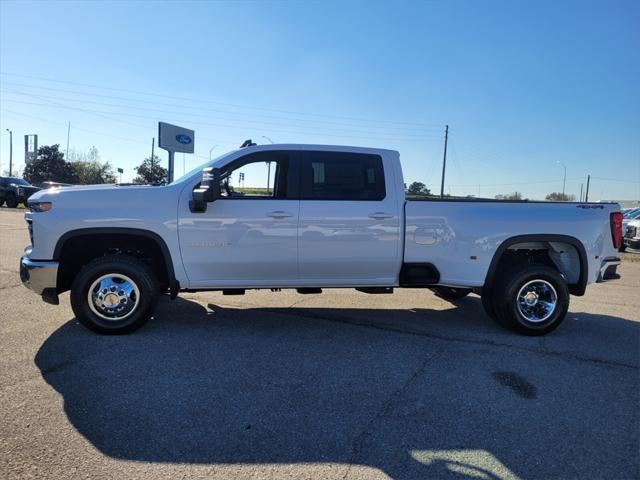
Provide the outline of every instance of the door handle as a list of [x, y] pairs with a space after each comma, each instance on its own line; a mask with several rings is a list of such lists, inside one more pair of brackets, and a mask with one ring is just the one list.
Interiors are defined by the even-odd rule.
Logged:
[[378, 220], [389, 219], [393, 217], [393, 215], [382, 212], [375, 212], [368, 215], [369, 218]]
[[268, 212], [266, 215], [269, 217], [279, 219], [291, 217], [293, 216], [292, 214], [284, 211], [271, 211], [273, 212]]

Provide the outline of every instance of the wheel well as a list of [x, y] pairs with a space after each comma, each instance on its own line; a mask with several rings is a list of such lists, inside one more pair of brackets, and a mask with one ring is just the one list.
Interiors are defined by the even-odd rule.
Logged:
[[586, 254], [581, 244], [575, 239], [558, 238], [554, 236], [545, 236], [538, 239], [515, 239], [504, 244], [497, 250], [486, 277], [484, 290], [490, 289], [498, 273], [515, 265], [520, 265], [530, 263], [541, 263], [553, 268], [563, 275], [567, 282], [570, 292], [575, 295], [583, 295], [586, 287], [586, 277], [587, 273]]
[[173, 279], [173, 272], [170, 258], [167, 258], [166, 246], [159, 240], [147, 235], [132, 233], [117, 233], [91, 233], [75, 234], [66, 239], [62, 238], [56, 249], [56, 257], [60, 264], [57, 282], [57, 289], [58, 293], [69, 290], [76, 276], [84, 266], [92, 260], [103, 256], [116, 254], [128, 255], [144, 261], [150, 265], [163, 289], [169, 287]]

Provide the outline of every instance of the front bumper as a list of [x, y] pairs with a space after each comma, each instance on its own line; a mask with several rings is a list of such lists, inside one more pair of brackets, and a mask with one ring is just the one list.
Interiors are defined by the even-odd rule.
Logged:
[[24, 256], [20, 259], [20, 277], [24, 286], [30, 289], [39, 295], [48, 296], [55, 295], [56, 292], [57, 278], [59, 263], [54, 261], [36, 261]]

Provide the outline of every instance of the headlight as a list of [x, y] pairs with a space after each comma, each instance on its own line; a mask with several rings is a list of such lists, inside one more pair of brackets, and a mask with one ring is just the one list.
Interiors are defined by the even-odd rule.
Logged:
[[28, 205], [30, 211], [35, 212], [44, 212], [48, 211], [52, 209], [52, 202], [29, 202]]

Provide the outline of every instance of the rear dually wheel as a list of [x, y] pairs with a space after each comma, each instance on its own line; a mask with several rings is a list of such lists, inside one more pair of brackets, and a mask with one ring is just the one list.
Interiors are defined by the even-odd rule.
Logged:
[[519, 265], [499, 275], [496, 285], [492, 288], [490, 300], [497, 321], [504, 326], [524, 335], [536, 336], [545, 334], [557, 328], [564, 319], [569, 308], [569, 289], [564, 277], [556, 270], [546, 265], [538, 263]]

